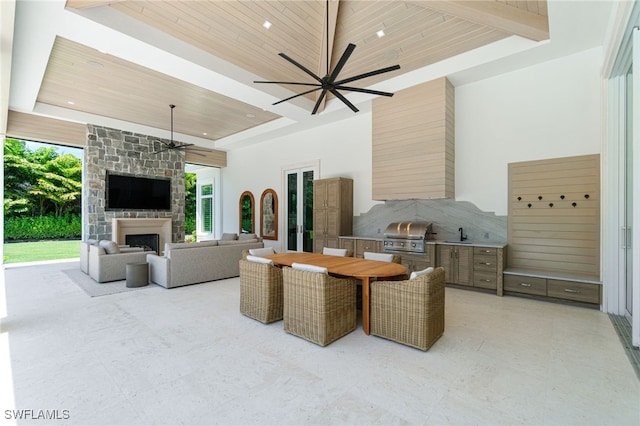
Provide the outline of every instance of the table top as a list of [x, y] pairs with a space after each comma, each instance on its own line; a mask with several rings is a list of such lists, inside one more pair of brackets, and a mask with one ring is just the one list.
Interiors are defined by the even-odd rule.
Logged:
[[340, 275], [358, 278], [387, 277], [393, 277], [406, 274], [407, 270], [405, 266], [401, 264], [388, 262], [341, 256], [325, 255], [317, 253], [295, 252], [289, 252], [263, 256], [266, 258], [273, 260], [275, 264], [290, 266], [294, 263], [303, 263], [327, 268], [330, 273]]

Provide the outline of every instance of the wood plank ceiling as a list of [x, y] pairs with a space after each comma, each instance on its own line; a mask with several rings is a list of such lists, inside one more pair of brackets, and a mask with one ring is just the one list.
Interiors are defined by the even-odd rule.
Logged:
[[[265, 80], [312, 82], [309, 76], [278, 55], [282, 51], [320, 76], [327, 74], [325, 31], [329, 31], [330, 70], [334, 67], [349, 43], [354, 43], [357, 47], [340, 74], [341, 79], [398, 63], [401, 70], [357, 81], [357, 87], [368, 87], [385, 79], [418, 69], [515, 34], [536, 40], [549, 38], [546, 0], [450, 1], [331, 0], [329, 4], [330, 22], [326, 27], [326, 2], [322, 0], [310, 1], [288, 0], [230, 1], [210, 0], [188, 1], [164, 0], [107, 1], [93, 0], [67, 0], [67, 9], [76, 9], [107, 6], [248, 71]], [[87, 112], [159, 128], [169, 128], [169, 103], [176, 103], [174, 131], [215, 140], [278, 118], [276, 114], [229, 98], [58, 37], [54, 45], [38, 98], [39, 102], [67, 108], [77, 108]], [[299, 87], [288, 85], [291, 94], [302, 92]], [[264, 21], [272, 22], [270, 30], [263, 27]], [[378, 30], [384, 30], [384, 38], [376, 35]], [[308, 96], [311, 101], [317, 93]]]

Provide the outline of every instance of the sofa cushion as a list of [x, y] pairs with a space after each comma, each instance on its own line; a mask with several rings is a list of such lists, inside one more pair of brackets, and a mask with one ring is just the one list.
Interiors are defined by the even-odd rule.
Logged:
[[252, 240], [241, 240], [243, 241], [237, 240], [220, 240], [217, 244], [221, 246], [228, 245], [238, 245], [258, 242], [257, 238]]
[[411, 272], [410, 279], [414, 279], [427, 274], [431, 273], [434, 269], [433, 267], [428, 267], [428, 268], [418, 271]]
[[267, 259], [262, 257], [249, 255], [246, 258], [247, 261], [258, 263], [267, 264], [273, 265], [274, 263], [271, 259]]
[[107, 240], [101, 240], [99, 243], [99, 247], [103, 248], [105, 250], [106, 254], [116, 254], [120, 253], [120, 249], [117, 244], [116, 242]]
[[242, 241], [251, 240], [257, 240], [258, 238], [256, 234], [254, 233], [249, 233], [245, 234], [241, 234], [238, 236], [238, 240]]
[[260, 248], [250, 249], [249, 251], [250, 255], [257, 256], [264, 256], [268, 255], [275, 254], [273, 247], [263, 247], [265, 248]]
[[221, 239], [223, 241], [227, 241], [236, 240], [238, 239], [238, 235], [235, 233], [223, 233]]
[[292, 266], [293, 269], [306, 271], [311, 272], [322, 273], [326, 274], [328, 273], [328, 269], [326, 267], [322, 267], [314, 265], [305, 264], [299, 263], [293, 263]]

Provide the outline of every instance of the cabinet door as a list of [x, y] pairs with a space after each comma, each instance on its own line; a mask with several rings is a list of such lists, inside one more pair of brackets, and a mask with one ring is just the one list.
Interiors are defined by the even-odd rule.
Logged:
[[445, 271], [445, 281], [448, 283], [454, 283], [455, 281], [453, 265], [454, 257], [454, 247], [447, 245], [438, 245], [437, 248], [438, 254], [438, 258], [439, 266], [443, 267]]
[[340, 185], [341, 181], [338, 179], [329, 179], [325, 181], [324, 190], [324, 196], [325, 204], [324, 206], [328, 209], [339, 209], [340, 207], [341, 186]]
[[346, 249], [352, 253], [355, 253], [355, 241], [354, 239], [344, 238], [340, 238], [340, 248], [342, 249]]
[[462, 285], [466, 285], [473, 286], [473, 247], [464, 247], [458, 246], [456, 248], [457, 256], [456, 254], [457, 266], [457, 277], [456, 283]]
[[325, 219], [325, 229], [326, 235], [336, 236], [340, 235], [340, 211], [335, 209], [328, 209], [323, 212]]
[[326, 208], [327, 190], [327, 186], [326, 181], [319, 180], [314, 181], [313, 196], [313, 206], [314, 210], [317, 210]]

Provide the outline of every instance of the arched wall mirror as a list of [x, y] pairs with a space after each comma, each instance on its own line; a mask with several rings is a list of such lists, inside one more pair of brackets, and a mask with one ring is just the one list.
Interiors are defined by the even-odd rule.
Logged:
[[272, 189], [267, 189], [262, 192], [260, 203], [261, 213], [261, 219], [260, 223], [261, 231], [261, 238], [268, 240], [278, 240], [278, 201], [276, 192]]
[[255, 202], [252, 192], [246, 191], [241, 194], [239, 202], [239, 219], [240, 227], [239, 232], [240, 234], [247, 233], [255, 233]]

